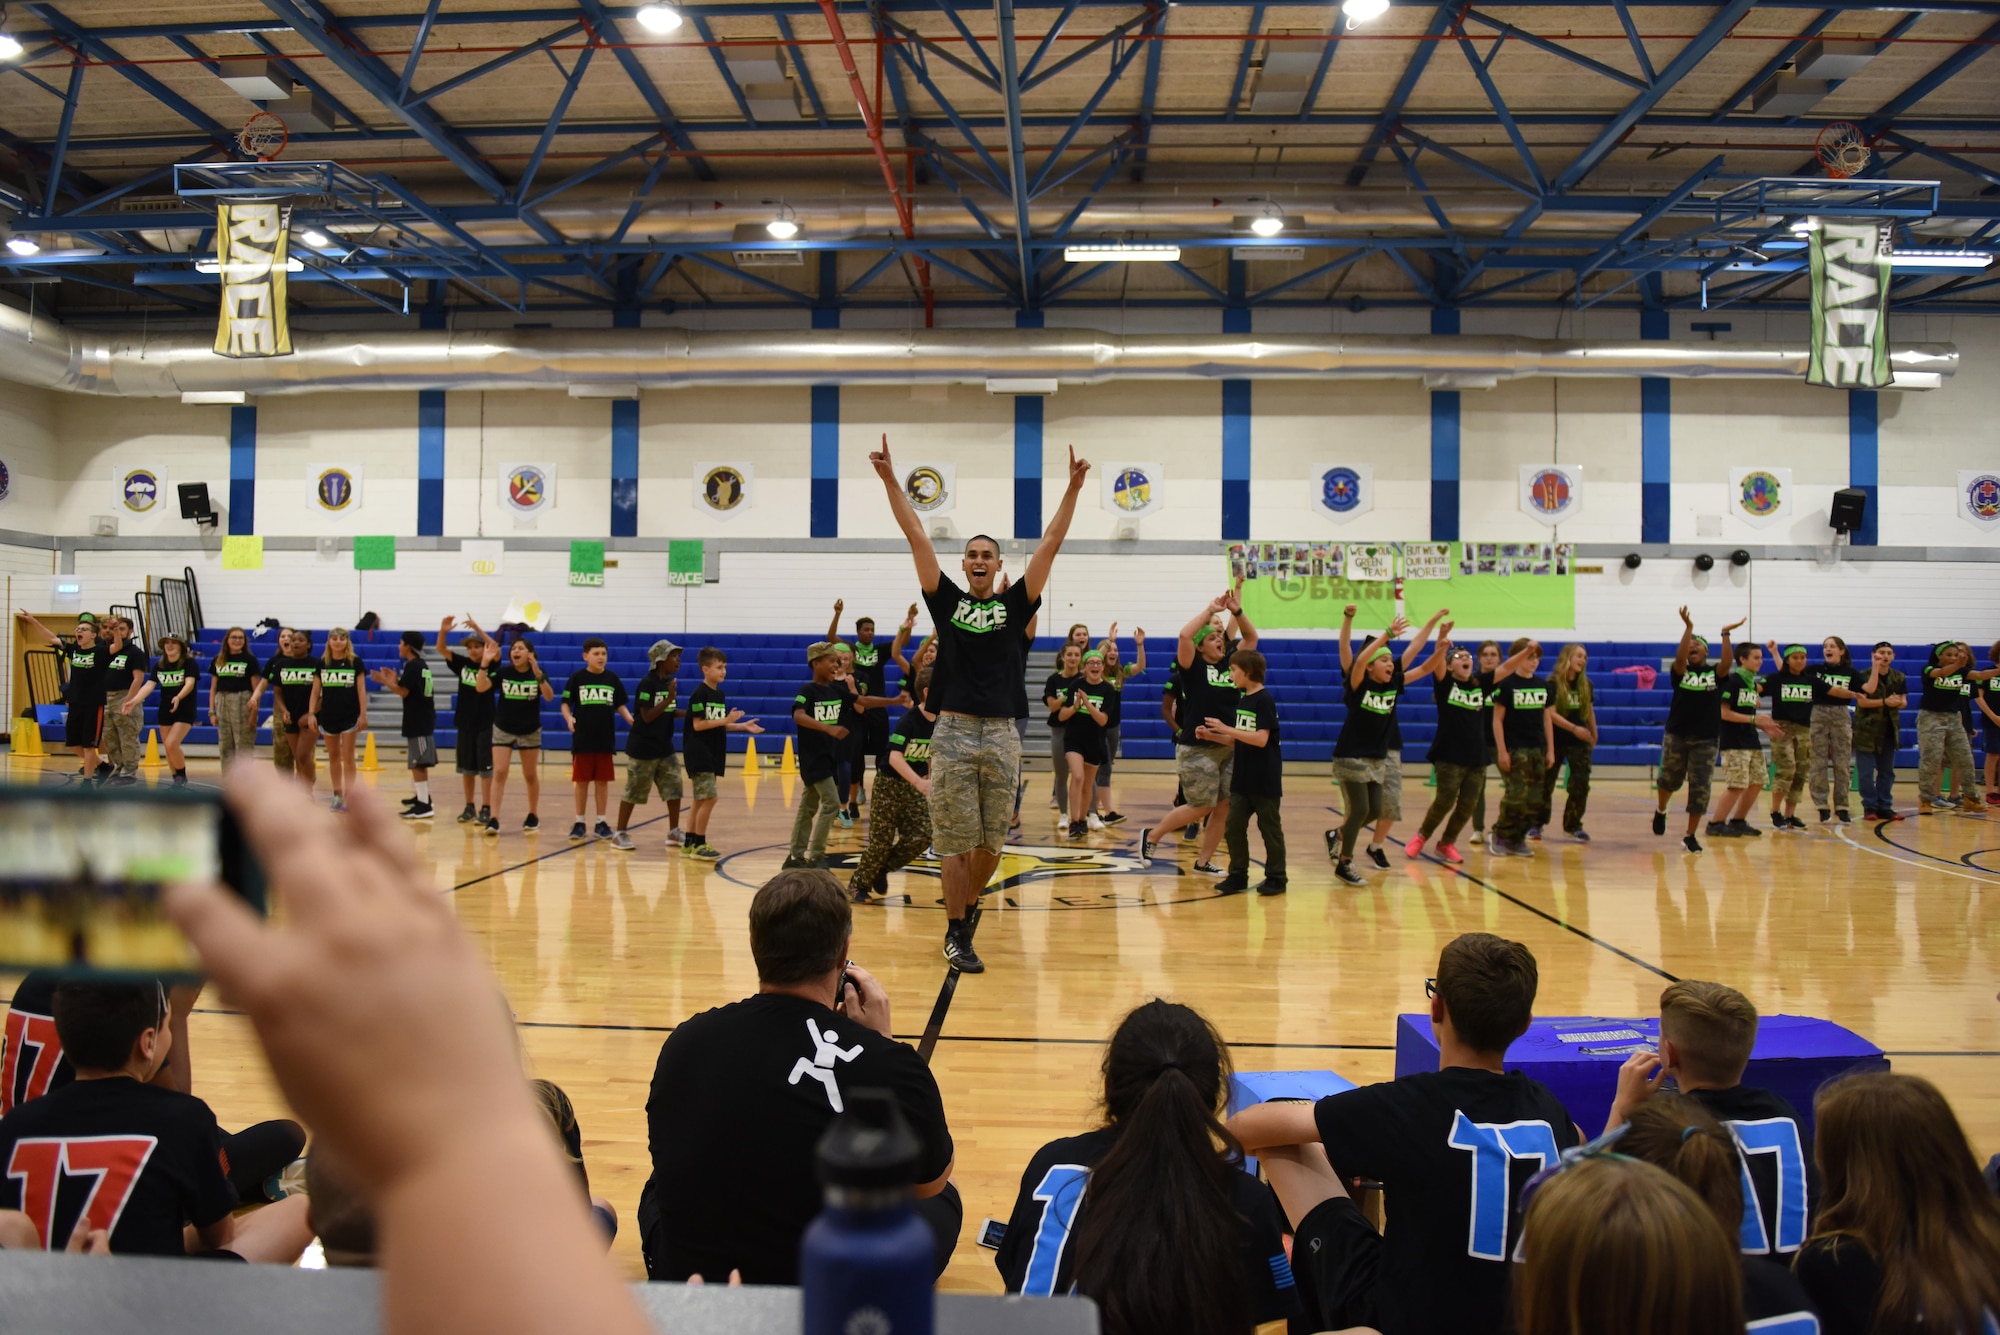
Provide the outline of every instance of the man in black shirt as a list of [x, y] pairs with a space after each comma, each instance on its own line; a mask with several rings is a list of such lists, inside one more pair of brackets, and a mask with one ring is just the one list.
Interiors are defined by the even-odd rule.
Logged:
[[[1159, 822], [1140, 831], [1139, 858], [1149, 865], [1160, 832], [1201, 823], [1204, 829], [1194, 871], [1217, 871], [1210, 861], [1224, 832], [1232, 788], [1233, 746], [1204, 739], [1200, 732], [1209, 718], [1233, 718], [1240, 692], [1229, 672], [1230, 655], [1239, 649], [1256, 649], [1259, 633], [1242, 613], [1239, 595], [1234, 589], [1214, 599], [1182, 629], [1172, 675], [1177, 703], [1176, 767], [1182, 801]], [[1229, 644], [1216, 618], [1224, 610], [1233, 614], [1242, 636], [1236, 644]]]
[[[1506, 1050], [1528, 1027], [1538, 983], [1536, 963], [1526, 947], [1489, 934], [1462, 934], [1443, 949], [1431, 990], [1431, 1021], [1440, 1050], [1440, 1069], [1323, 1098], [1315, 1104], [1267, 1103], [1242, 1110], [1228, 1124], [1247, 1152], [1256, 1154], [1295, 1227], [1292, 1263], [1310, 1331], [1371, 1325], [1386, 1335], [1460, 1335], [1506, 1328], [1509, 1273], [1520, 1243], [1519, 1192], [1529, 1179], [1581, 1139], [1567, 1111], [1543, 1085], [1505, 1067]], [[1348, 1196], [1345, 1185], [1358, 1177], [1382, 1183], [1392, 1228], [1379, 1234]]]
[[[454, 699], [455, 769], [462, 781], [464, 805], [457, 822], [483, 825], [491, 816], [491, 787], [493, 771], [492, 732], [493, 721], [492, 672], [497, 672], [500, 647], [467, 616], [462, 623], [472, 631], [455, 654], [449, 647], [446, 637], [458, 622], [448, 615], [441, 624], [436, 645], [457, 682]], [[490, 670], [485, 690], [479, 686], [483, 668]]]
[[1741, 1083], [1755, 1044], [1759, 1020], [1755, 1006], [1741, 992], [1718, 983], [1682, 979], [1666, 988], [1660, 998], [1660, 1039], [1657, 1053], [1637, 1052], [1622, 1067], [1606, 1130], [1624, 1124], [1635, 1108], [1671, 1077], [1682, 1092], [1698, 1100], [1729, 1128], [1742, 1155], [1746, 1178], [1740, 1242], [1744, 1254], [1778, 1257], [1798, 1252], [1808, 1237], [1820, 1192], [1811, 1138], [1788, 1101], [1773, 1092]]
[[[860, 716], [858, 729], [848, 743], [852, 781], [852, 799], [845, 808], [849, 818], [858, 818], [858, 806], [863, 797], [863, 771], [867, 756], [875, 757], [878, 775], [887, 772], [889, 721], [887, 714], [880, 710], [866, 710]], [[849, 648], [853, 661], [852, 679], [858, 696], [889, 697], [886, 681], [887, 654], [877, 638], [874, 618], [862, 617], [855, 620], [855, 641]], [[825, 640], [839, 642], [839, 621], [844, 608], [844, 600], [836, 600]]]
[[0, 1121], [0, 1208], [20, 1209], [34, 1224], [44, 1248], [60, 1251], [78, 1227], [107, 1232], [113, 1254], [187, 1256], [183, 1227], [193, 1225], [203, 1251], [289, 1265], [311, 1239], [303, 1197], [292, 1197], [237, 1220], [238, 1193], [228, 1178], [223, 1136], [210, 1109], [197, 1098], [151, 1082], [173, 1044], [165, 988], [151, 980], [141, 983], [73, 983], [57, 987], [53, 1002], [55, 1031], [75, 1071], [72, 1083], [18, 1106]]
[[829, 872], [807, 869], [781, 872], [756, 892], [749, 910], [750, 949], [760, 978], [756, 996], [690, 1018], [673, 1031], [661, 1048], [646, 1109], [653, 1171], [640, 1200], [638, 1220], [649, 1279], [679, 1281], [696, 1274], [719, 1280], [735, 1269], [747, 1284], [796, 1284], [801, 1234], [823, 1206], [815, 1171], [815, 1146], [857, 1088], [888, 1089], [921, 1142], [917, 1209], [935, 1233], [937, 1273], [947, 1263], [962, 1223], [962, 1204], [952, 1183], [953, 1145], [936, 1082], [917, 1052], [891, 1038], [889, 997], [872, 974], [848, 961], [853, 914], [846, 892]]
[[1512, 650], [1517, 663], [1517, 675], [1497, 683], [1493, 698], [1493, 726], [1496, 758], [1505, 786], [1501, 807], [1488, 843], [1494, 856], [1532, 857], [1525, 843], [1526, 830], [1545, 824], [1549, 814], [1544, 780], [1555, 759], [1553, 711], [1549, 709], [1549, 682], [1534, 675], [1541, 661], [1540, 645], [1529, 638], [1515, 641]]
[[[1695, 834], [1708, 807], [1720, 728], [1721, 684], [1717, 667], [1710, 660], [1708, 642], [1695, 634], [1688, 607], [1678, 609], [1684, 627], [1670, 676], [1672, 696], [1665, 728], [1653, 826], [1654, 835], [1665, 835], [1668, 801], [1684, 782], [1688, 787], [1687, 821], [1683, 845], [1690, 854], [1704, 851]], [[1732, 631], [1748, 620], [1747, 616], [1721, 629], [1722, 663], [1733, 662]]]
[[130, 692], [136, 677], [143, 677], [147, 664], [145, 648], [132, 639], [132, 626], [123, 618], [112, 614], [103, 620], [105, 663], [104, 688], [107, 705], [103, 727], [104, 761], [112, 766], [109, 782], [121, 787], [138, 783], [138, 768], [142, 758], [140, 739], [144, 718], [137, 708], [128, 713], [117, 708]]
[[1771, 716], [1777, 727], [1772, 746], [1773, 781], [1770, 793], [1772, 826], [1779, 831], [1807, 829], [1806, 824], [1795, 815], [1798, 799], [1807, 789], [1812, 760], [1811, 729], [1814, 696], [1820, 679], [1806, 667], [1808, 653], [1803, 645], [1793, 645], [1781, 650], [1774, 639], [1765, 644], [1778, 671], [1764, 680], [1762, 689], [1772, 700]]
[[101, 767], [98, 748], [102, 718], [105, 711], [108, 650], [100, 640], [95, 619], [87, 613], [79, 616], [73, 642], [66, 642], [23, 609], [18, 616], [60, 654], [67, 657], [67, 673], [63, 689], [66, 712], [64, 744], [81, 760], [85, 779], [108, 776], [108, 768]]
[[984, 965], [972, 947], [974, 925], [968, 915], [997, 866], [1015, 810], [1022, 744], [1015, 720], [1026, 717], [1025, 663], [1028, 645], [1021, 632], [1036, 611], [1091, 465], [1071, 452], [1067, 488], [1021, 580], [999, 589], [1002, 561], [997, 541], [982, 533], [969, 540], [960, 565], [967, 582], [963, 589], [942, 571], [935, 550], [894, 469], [885, 435], [870, 461], [884, 483], [894, 515], [912, 550], [921, 589], [936, 626], [937, 653], [930, 699], [938, 716], [932, 747], [934, 848], [939, 855], [947, 909], [946, 960], [962, 972], [983, 972]]
[[675, 717], [685, 711], [677, 710], [677, 676], [682, 660], [682, 648], [663, 638], [649, 647], [649, 672], [638, 681], [633, 694], [634, 715], [627, 738], [627, 780], [610, 846], [625, 852], [636, 848], [627, 830], [634, 808], [647, 802], [651, 792], [657, 790], [667, 804], [670, 827], [665, 843], [669, 850], [687, 847], [680, 820], [683, 795], [681, 764], [674, 745]]
[[1263, 654], [1240, 648], [1231, 658], [1230, 673], [1240, 695], [1230, 719], [1207, 719], [1201, 731], [1208, 738], [1226, 738], [1232, 743], [1231, 786], [1225, 834], [1229, 859], [1226, 877], [1215, 886], [1220, 893], [1233, 894], [1248, 888], [1248, 823], [1255, 815], [1265, 847], [1265, 878], [1255, 887], [1259, 895], [1285, 894], [1287, 886], [1286, 849], [1281, 819], [1282, 759], [1278, 710], [1264, 683], [1267, 667]]

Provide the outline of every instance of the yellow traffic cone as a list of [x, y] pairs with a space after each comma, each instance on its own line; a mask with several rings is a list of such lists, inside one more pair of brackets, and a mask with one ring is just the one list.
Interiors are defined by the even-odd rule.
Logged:
[[143, 758], [141, 762], [141, 768], [156, 769], [164, 767], [159, 745], [157, 729], [149, 730]]
[[364, 752], [363, 757], [356, 768], [362, 772], [375, 772], [381, 769], [378, 757], [374, 733], [371, 731], [365, 735]]
[[747, 736], [743, 764], [743, 772], [748, 775], [753, 775], [760, 772], [760, 762], [753, 736]]
[[778, 772], [782, 775], [795, 775], [799, 773], [795, 755], [793, 738], [788, 735], [785, 739], [782, 753], [778, 767]]
[[33, 719], [17, 719], [12, 729], [12, 755], [18, 758], [46, 758], [48, 754], [44, 747], [38, 722]]

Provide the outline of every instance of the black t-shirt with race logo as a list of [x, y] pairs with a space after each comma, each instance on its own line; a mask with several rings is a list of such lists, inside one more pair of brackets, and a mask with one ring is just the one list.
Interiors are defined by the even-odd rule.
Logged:
[[1549, 682], [1544, 678], [1513, 676], [1499, 683], [1495, 691], [1495, 703], [1506, 710], [1502, 728], [1509, 752], [1518, 750], [1545, 751], [1547, 742], [1543, 720], [1549, 703]]
[[121, 1076], [74, 1082], [14, 1109], [0, 1123], [0, 1207], [24, 1211], [45, 1242], [60, 1251], [87, 1207], [91, 1226], [109, 1229], [113, 1254], [185, 1256], [184, 1226], [210, 1227], [238, 1207], [238, 1196], [225, 1174], [222, 1134], [208, 1105], [191, 1096]]
[[1968, 674], [1972, 670], [1969, 665], [1950, 674], [1934, 669], [1927, 669], [1923, 675], [1923, 687], [1920, 710], [1930, 712], [1963, 713], [1972, 696], [1974, 685]]
[[1454, 1335], [1507, 1328], [1509, 1274], [1520, 1243], [1519, 1192], [1527, 1180], [1580, 1140], [1569, 1115], [1550, 1090], [1522, 1074], [1453, 1068], [1411, 1075], [1318, 1100], [1314, 1116], [1331, 1165], [1344, 1181], [1360, 1177], [1380, 1182], [1397, 1223], [1385, 1232], [1375, 1293], [1379, 1328], [1390, 1335]]
[[1060, 716], [1059, 710], [1073, 698], [1076, 686], [1081, 680], [1080, 676], [1066, 675], [1059, 670], [1052, 673], [1046, 678], [1041, 697], [1045, 706], [1050, 698], [1057, 699], [1057, 705], [1048, 709], [1047, 722], [1052, 727], [1065, 727], [1065, 722]]
[[68, 661], [68, 676], [65, 686], [65, 701], [74, 706], [101, 706], [106, 699], [109, 652], [100, 642], [87, 650], [70, 644], [66, 649]]
[[[661, 676], [650, 669], [639, 681], [633, 691], [632, 704], [634, 719], [627, 736], [626, 754], [632, 759], [661, 759], [674, 754], [675, 706], [677, 695], [677, 683], [674, 678]], [[660, 713], [650, 724], [644, 719], [644, 710], [665, 703]], [[691, 709], [687, 716], [691, 721], [694, 716]]]
[[324, 658], [319, 668], [320, 704], [317, 717], [322, 733], [338, 733], [353, 729], [359, 722], [362, 692], [366, 689], [365, 668], [357, 655], [343, 660]]
[[1820, 682], [1819, 676], [1810, 670], [1797, 675], [1782, 670], [1764, 680], [1764, 691], [1772, 700], [1771, 716], [1779, 723], [1809, 724], [1811, 720], [1811, 709], [1816, 700]]
[[454, 702], [454, 722], [457, 730], [463, 732], [486, 728], [493, 723], [494, 691], [481, 692], [478, 687], [479, 665], [468, 654], [452, 653], [446, 656], [447, 666], [456, 678], [457, 686]]
[[940, 711], [982, 718], [1022, 719], [1028, 715], [1024, 672], [1028, 644], [1022, 634], [1041, 602], [1029, 596], [1024, 580], [1012, 583], [1005, 592], [983, 601], [974, 599], [942, 572], [936, 589], [923, 595], [936, 627], [937, 657], [931, 702]]
[[163, 657], [153, 664], [151, 675], [157, 686], [156, 699], [157, 718], [163, 726], [176, 723], [193, 723], [196, 719], [196, 692], [192, 691], [176, 706], [175, 699], [190, 681], [198, 679], [200, 669], [198, 660], [186, 657], [171, 662]]
[[[1073, 1235], [1081, 1210], [1087, 1206], [1089, 1173], [1118, 1142], [1119, 1129], [1108, 1126], [1082, 1135], [1053, 1141], [1036, 1152], [1025, 1171], [995, 1262], [1007, 1292], [1033, 1297], [1065, 1296], [1075, 1286]], [[1296, 1285], [1284, 1246], [1285, 1225], [1272, 1192], [1247, 1172], [1230, 1171], [1227, 1192], [1241, 1223], [1240, 1252], [1248, 1310], [1243, 1314], [1243, 1328], [1300, 1315]]]
[[1867, 672], [1857, 672], [1851, 665], [1824, 663], [1808, 671], [1813, 679], [1813, 705], [1825, 704], [1845, 707], [1851, 702], [1834, 696], [1830, 693], [1834, 688], [1853, 690], [1856, 682], [1865, 680]]
[[1346, 714], [1332, 754], [1335, 758], [1378, 759], [1387, 757], [1399, 698], [1404, 686], [1404, 674], [1400, 663], [1391, 656], [1392, 674], [1386, 684], [1373, 681], [1363, 669], [1359, 686], [1349, 684], [1344, 694]]
[[1179, 729], [1176, 739], [1178, 743], [1188, 745], [1209, 745], [1195, 734], [1208, 718], [1226, 721], [1233, 717], [1240, 694], [1231, 677], [1228, 652], [1216, 663], [1205, 662], [1198, 649], [1190, 665], [1175, 665], [1174, 676], [1178, 691]]
[[1749, 1180], [1740, 1239], [1741, 1251], [1751, 1255], [1786, 1255], [1797, 1252], [1808, 1236], [1819, 1198], [1819, 1181], [1811, 1139], [1790, 1102], [1770, 1090], [1739, 1085], [1731, 1088], [1695, 1090], [1691, 1095], [1729, 1128], [1739, 1144]]
[[880, 642], [863, 643], [857, 639], [851, 646], [854, 662], [853, 675], [861, 694], [881, 697], [889, 694], [886, 684], [886, 655]]
[[145, 674], [147, 670], [147, 657], [142, 647], [130, 641], [115, 651], [106, 646], [101, 647], [105, 663], [103, 687], [107, 699], [115, 700], [122, 697], [131, 688], [134, 678]]
[[[762, 994], [692, 1017], [675, 1029], [662, 1046], [646, 1105], [655, 1197], [661, 1221], [645, 1241], [659, 1279], [681, 1280], [694, 1273], [724, 1277], [736, 1268], [746, 1284], [797, 1284], [800, 1236], [822, 1207], [822, 1191], [815, 1174], [815, 1146], [857, 1088], [890, 1090], [922, 1145], [915, 1180], [927, 1184], [943, 1175], [955, 1152], [937, 1084], [916, 1051], [812, 1001], [784, 994]], [[734, 1144], [756, 1147], [750, 1155], [719, 1154], [718, 1147]]]
[[1491, 742], [1489, 692], [1474, 678], [1462, 682], [1448, 673], [1436, 681], [1434, 688], [1438, 720], [1433, 742], [1426, 755], [1428, 762], [1477, 768], [1484, 765]]
[[[796, 753], [801, 779], [808, 784], [833, 776], [840, 740], [820, 729], [799, 726]], [[849, 708], [850, 694], [837, 683], [808, 681], [794, 697], [794, 710], [804, 710], [814, 721], [826, 726], [843, 726], [842, 716]]]
[[[1724, 703], [1731, 711], [1754, 717], [1757, 712], [1759, 698], [1762, 693], [1762, 678], [1737, 670], [1726, 675], [1722, 682]], [[1760, 731], [1754, 723], [1740, 723], [1722, 719], [1719, 731], [1719, 750], [1761, 750]]]
[[1247, 732], [1268, 731], [1266, 745], [1259, 747], [1239, 741], [1235, 743], [1230, 792], [1256, 798], [1277, 798], [1282, 796], [1282, 763], [1280, 725], [1277, 707], [1268, 689], [1259, 689], [1238, 698], [1231, 721], [1238, 730]]
[[902, 752], [906, 763], [919, 777], [928, 777], [931, 753], [931, 742], [936, 720], [926, 715], [921, 709], [911, 708], [902, 715], [889, 739], [889, 751]]
[[[682, 748], [685, 767], [689, 773], [720, 774], [726, 770], [727, 727], [696, 729], [695, 721], [726, 722], [729, 709], [724, 692], [704, 682], [691, 693], [687, 703]], [[645, 684], [641, 682], [642, 700]]]
[[54, 973], [32, 971], [19, 983], [4, 1022], [4, 1049], [0, 1051], [0, 1118], [17, 1106], [67, 1085], [74, 1079], [74, 1069], [65, 1056], [53, 1020], [53, 997], [59, 981]]
[[[616, 737], [617, 710], [627, 705], [628, 696], [620, 678], [611, 671], [594, 672], [582, 668], [571, 675], [563, 688], [561, 701], [568, 706], [575, 723], [571, 745], [572, 753], [616, 753]], [[667, 750], [671, 754], [671, 721], [667, 726]]]
[[227, 694], [249, 693], [253, 686], [253, 679], [261, 674], [256, 659], [246, 652], [227, 653], [216, 655], [211, 664], [214, 680], [211, 691]]
[[320, 659], [310, 656], [291, 656], [280, 654], [270, 659], [265, 668], [264, 677], [273, 683], [286, 712], [295, 723], [309, 712], [312, 686], [320, 670]]
[[1665, 730], [1685, 740], [1714, 740], [1719, 736], [1722, 674], [1712, 660], [1698, 668], [1690, 666], [1685, 672], [1670, 672], [1672, 694]]
[[403, 661], [399, 671], [398, 685], [403, 689], [401, 735], [406, 738], [433, 736], [436, 729], [436, 710], [433, 679], [428, 664], [420, 656]]
[[541, 729], [541, 681], [534, 668], [518, 669], [508, 662], [496, 672], [488, 671], [495, 697], [493, 723], [496, 730], [519, 736], [531, 735]]
[[[1064, 722], [1064, 752], [1093, 748], [1101, 742], [1104, 730], [1087, 708], [1080, 707]], [[1080, 676], [1070, 682], [1066, 699], [1068, 703], [1074, 703], [1079, 693], [1099, 712], [1104, 712], [1108, 698], [1113, 692], [1108, 682], [1101, 680], [1094, 684]]]

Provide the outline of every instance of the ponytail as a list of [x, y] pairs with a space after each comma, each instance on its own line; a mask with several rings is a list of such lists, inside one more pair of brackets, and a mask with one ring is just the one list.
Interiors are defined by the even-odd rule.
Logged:
[[1703, 1105], [1687, 1095], [1665, 1092], [1653, 1095], [1632, 1112], [1628, 1131], [1617, 1148], [1622, 1152], [1666, 1170], [1698, 1195], [1733, 1239], [1743, 1220], [1742, 1168], [1738, 1148], [1725, 1126]]

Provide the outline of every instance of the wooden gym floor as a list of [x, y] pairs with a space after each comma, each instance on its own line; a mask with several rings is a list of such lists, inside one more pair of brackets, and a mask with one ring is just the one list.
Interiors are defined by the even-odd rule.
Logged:
[[[1134, 772], [1118, 789], [1129, 823], [1076, 847], [1054, 840], [1046, 774], [1030, 785], [1023, 823], [977, 937], [989, 970], [945, 994], [936, 874], [918, 867], [892, 877], [892, 902], [858, 909], [853, 958], [885, 979], [899, 1035], [913, 1042], [941, 1014], [933, 1061], [953, 1128], [967, 1224], [945, 1288], [997, 1292], [991, 1255], [973, 1244], [982, 1217], [1007, 1215], [1029, 1154], [1047, 1140], [1092, 1126], [1101, 1044], [1125, 1010], [1156, 994], [1194, 1005], [1218, 1023], [1242, 1069], [1331, 1069], [1362, 1083], [1392, 1075], [1395, 1014], [1421, 1009], [1440, 945], [1464, 930], [1488, 930], [1529, 943], [1541, 963], [1540, 1014], [1646, 1015], [1670, 977], [1720, 979], [1744, 990], [1762, 1010], [1829, 1017], [1882, 1045], [1898, 1069], [1929, 1076], [1950, 1096], [1982, 1157], [2000, 1149], [2000, 960], [2000, 821], [1954, 815], [1712, 843], [1699, 858], [1650, 833], [1644, 779], [1600, 780], [1591, 800], [1589, 847], [1551, 835], [1533, 860], [1492, 860], [1470, 846], [1462, 869], [1392, 853], [1364, 890], [1333, 882], [1320, 831], [1336, 822], [1324, 767], [1293, 766], [1284, 810], [1293, 871], [1288, 896], [1219, 898], [1173, 844], [1150, 871], [1136, 864], [1137, 826], [1169, 804], [1172, 775]], [[578, 1110], [593, 1188], [616, 1205], [622, 1225], [614, 1253], [634, 1279], [643, 1276], [632, 1214], [649, 1169], [644, 1108], [659, 1043], [682, 1018], [755, 990], [743, 918], [753, 889], [781, 862], [797, 788], [791, 777], [728, 775], [710, 834], [725, 858], [706, 866], [662, 847], [667, 825], [658, 802], [634, 814], [635, 853], [566, 840], [571, 804], [566, 765], [547, 765], [540, 834], [519, 833], [525, 795], [514, 777], [498, 840], [454, 823], [460, 789], [446, 767], [435, 786], [440, 819], [410, 833], [490, 959], [517, 1015], [531, 1070], [564, 1086]], [[246, 1021], [208, 994], [191, 1024], [196, 1088], [229, 1127], [286, 1112]], [[60, 781], [70, 762], [7, 760], [0, 776], [15, 782]], [[1412, 833], [1430, 795], [1419, 777], [1408, 782], [1396, 842]], [[867, 808], [853, 831], [835, 828], [830, 853], [860, 850]], [[396, 798], [409, 791], [393, 761], [371, 779]], [[1914, 808], [1914, 774], [1898, 788], [1905, 811]], [[213, 778], [214, 761], [196, 760], [193, 778]]]

